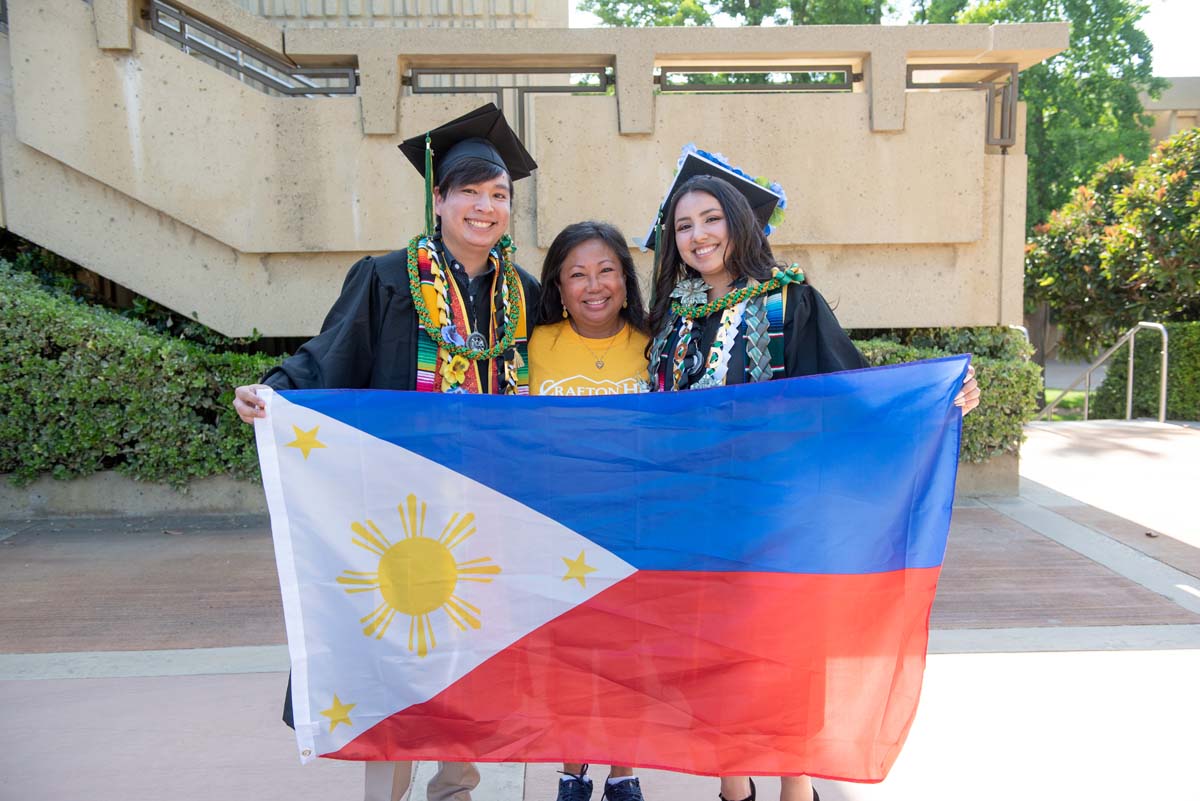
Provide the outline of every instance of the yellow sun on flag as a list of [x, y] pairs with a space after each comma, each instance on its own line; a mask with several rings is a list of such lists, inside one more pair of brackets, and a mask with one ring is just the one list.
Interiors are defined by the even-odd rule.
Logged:
[[352, 523], [353, 543], [379, 557], [378, 569], [373, 572], [344, 571], [336, 580], [349, 594], [380, 591], [383, 600], [373, 611], [360, 619], [364, 635], [382, 639], [397, 613], [410, 617], [408, 648], [424, 658], [436, 645], [429, 614], [441, 608], [460, 630], [481, 628], [480, 609], [455, 594], [459, 581], [488, 583], [502, 570], [487, 557], [457, 563], [451, 551], [476, 532], [474, 513], [453, 513], [437, 540], [424, 535], [427, 504], [409, 493], [405, 505], [397, 507], [406, 536], [393, 544], [372, 520]]

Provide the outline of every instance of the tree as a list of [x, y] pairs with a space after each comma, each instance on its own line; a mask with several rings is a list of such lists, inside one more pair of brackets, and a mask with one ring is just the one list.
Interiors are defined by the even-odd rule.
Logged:
[[1163, 143], [1144, 164], [1136, 166], [1122, 156], [1102, 166], [1046, 224], [1036, 227], [1026, 251], [1026, 291], [1031, 300], [1048, 303], [1062, 330], [1061, 350], [1068, 356], [1093, 356], [1139, 320], [1184, 321], [1200, 319], [1200, 129], [1191, 129]]
[[1169, 83], [1152, 75], [1152, 43], [1135, 25], [1146, 14], [1146, 6], [1136, 0], [926, 0], [917, 5], [914, 21], [974, 23], [1067, 21], [1072, 25], [1068, 50], [1023, 72], [1020, 79], [1020, 94], [1027, 107], [1026, 150], [1030, 162], [1026, 219], [1029, 228], [1046, 221], [1051, 211], [1062, 206], [1099, 166], [1120, 155], [1134, 162], [1145, 160], [1150, 148], [1148, 128], [1152, 120], [1143, 110], [1138, 94], [1146, 92], [1156, 97]]
[[743, 25], [879, 24], [892, 7], [884, 0], [685, 0], [681, 4], [652, 0], [644, 2], [622, 2], [618, 0], [582, 0], [579, 9], [595, 14], [606, 26], [637, 27], [679, 25], [710, 25], [715, 14], [725, 15]]
[[667, 2], [663, 0], [648, 0], [644, 2], [619, 2], [615, 0], [582, 0], [579, 5], [580, 10], [596, 15], [604, 25], [615, 27], [649, 27], [694, 25], [703, 26], [712, 24], [710, 13], [700, 0], [685, 0], [681, 3]]

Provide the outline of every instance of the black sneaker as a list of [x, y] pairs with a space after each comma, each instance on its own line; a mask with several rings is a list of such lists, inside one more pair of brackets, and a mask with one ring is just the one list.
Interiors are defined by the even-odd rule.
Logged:
[[630, 778], [613, 784], [606, 783], [602, 801], [644, 801], [638, 778]]
[[590, 801], [593, 789], [593, 782], [586, 775], [588, 765], [584, 765], [579, 775], [569, 774], [564, 774], [565, 778], [559, 781], [559, 787], [556, 801]]

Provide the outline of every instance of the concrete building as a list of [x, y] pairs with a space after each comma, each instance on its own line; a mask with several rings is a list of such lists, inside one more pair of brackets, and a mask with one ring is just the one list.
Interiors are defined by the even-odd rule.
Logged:
[[1165, 140], [1182, 131], [1200, 126], [1200, 77], [1172, 77], [1167, 79], [1171, 84], [1157, 101], [1143, 95], [1142, 101], [1145, 110], [1153, 116], [1154, 122], [1151, 128], [1151, 140], [1155, 143]]
[[[1018, 73], [1067, 46], [1064, 24], [973, 26], [619, 29], [566, 30], [563, 0], [127, 0], [10, 2], [7, 33], [0, 35], [0, 196], [4, 227], [226, 334], [306, 335], [315, 332], [350, 263], [364, 254], [400, 248], [422, 226], [422, 182], [395, 149], [400, 140], [496, 97], [497, 84], [521, 87], [499, 93], [542, 168], [518, 187], [512, 227], [521, 262], [536, 270], [551, 239], [566, 224], [584, 218], [608, 219], [632, 236], [645, 232], [683, 144], [693, 141], [785, 186], [789, 196], [788, 217], [771, 241], [782, 258], [799, 262], [849, 327], [1020, 323], [1025, 183], [1023, 120], [1014, 92]], [[669, 74], [719, 69], [832, 73], [843, 81], [816, 91], [680, 92]], [[597, 85], [561, 91], [584, 73]]]

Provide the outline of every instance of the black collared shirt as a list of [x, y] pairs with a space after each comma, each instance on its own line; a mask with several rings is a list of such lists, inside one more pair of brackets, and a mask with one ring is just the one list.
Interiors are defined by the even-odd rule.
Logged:
[[[486, 335], [490, 323], [492, 306], [485, 301], [491, 291], [495, 270], [489, 257], [485, 270], [474, 277], [469, 276], [466, 269], [453, 255], [439, 237], [436, 241], [444, 264], [448, 266], [467, 308], [467, 312], [473, 331], [480, 331]], [[497, 286], [496, 308], [500, 310], [499, 286]]]

